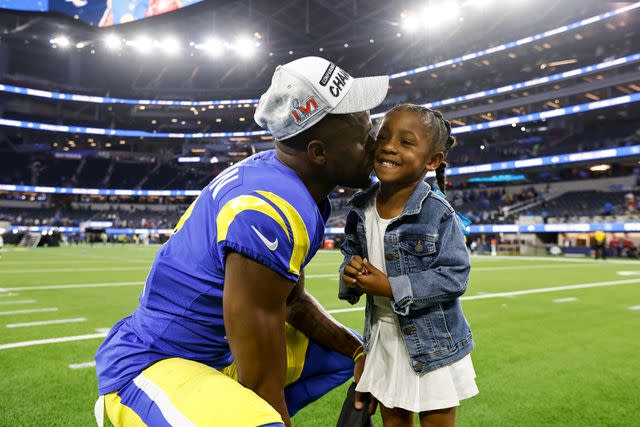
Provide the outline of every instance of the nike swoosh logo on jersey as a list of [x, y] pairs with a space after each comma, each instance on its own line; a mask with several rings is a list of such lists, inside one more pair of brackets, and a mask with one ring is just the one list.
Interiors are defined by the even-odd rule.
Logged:
[[267, 239], [262, 233], [253, 226], [250, 226], [253, 230], [267, 247], [269, 250], [274, 251], [277, 249], [279, 243], [277, 238], [272, 242]]

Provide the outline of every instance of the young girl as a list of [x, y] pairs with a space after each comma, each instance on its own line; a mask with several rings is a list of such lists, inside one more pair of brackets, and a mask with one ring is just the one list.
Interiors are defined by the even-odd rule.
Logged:
[[445, 188], [445, 159], [448, 151], [455, 144], [450, 125], [439, 112], [415, 105], [407, 104], [395, 107], [386, 114], [377, 137], [374, 165], [379, 184], [353, 197], [345, 228], [346, 240], [342, 248], [345, 258], [341, 270], [340, 298], [355, 304], [363, 293], [367, 295], [365, 323], [364, 371], [356, 376], [357, 388], [356, 407], [361, 408], [369, 392], [371, 399], [370, 412], [375, 411], [375, 401], [380, 403], [384, 426], [413, 426], [414, 413], [419, 413], [421, 426], [455, 426], [455, 409], [461, 401], [478, 393], [470, 353], [473, 347], [471, 331], [462, 311], [459, 298], [466, 291], [470, 269], [461, 223], [447, 200], [424, 181], [428, 171], [435, 171], [437, 184], [442, 192]]

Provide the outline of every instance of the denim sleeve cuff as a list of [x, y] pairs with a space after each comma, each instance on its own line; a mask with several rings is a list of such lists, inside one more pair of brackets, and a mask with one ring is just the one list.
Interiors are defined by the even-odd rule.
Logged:
[[391, 285], [393, 298], [394, 301], [392, 305], [393, 311], [399, 315], [405, 316], [409, 314], [410, 307], [413, 302], [413, 295], [410, 281], [408, 275], [397, 276], [389, 277], [389, 281]]
[[341, 300], [345, 300], [351, 304], [356, 304], [359, 300], [362, 294], [362, 292], [357, 288], [351, 287], [346, 285], [342, 279], [343, 271], [343, 267], [341, 267], [339, 273], [339, 289], [338, 298]]

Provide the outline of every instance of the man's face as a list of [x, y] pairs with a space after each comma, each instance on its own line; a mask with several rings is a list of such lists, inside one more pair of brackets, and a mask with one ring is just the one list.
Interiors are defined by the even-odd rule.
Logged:
[[370, 175], [373, 168], [373, 156], [375, 145], [375, 141], [370, 135], [372, 125], [370, 119], [369, 112], [351, 113], [351, 120], [339, 119], [332, 119], [328, 121], [325, 131], [327, 136], [322, 138], [327, 150], [327, 158], [326, 171], [329, 179], [339, 185], [355, 188], [366, 188], [370, 182]]

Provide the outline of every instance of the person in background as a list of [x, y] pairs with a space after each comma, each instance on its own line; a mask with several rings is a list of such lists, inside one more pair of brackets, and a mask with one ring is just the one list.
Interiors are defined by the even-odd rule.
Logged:
[[618, 237], [614, 234], [613, 234], [609, 243], [611, 251], [611, 256], [615, 257], [619, 257], [621, 256], [622, 248], [622, 243]]
[[597, 230], [594, 234], [594, 239], [595, 259], [599, 259], [606, 260], [606, 233], [601, 230]]

